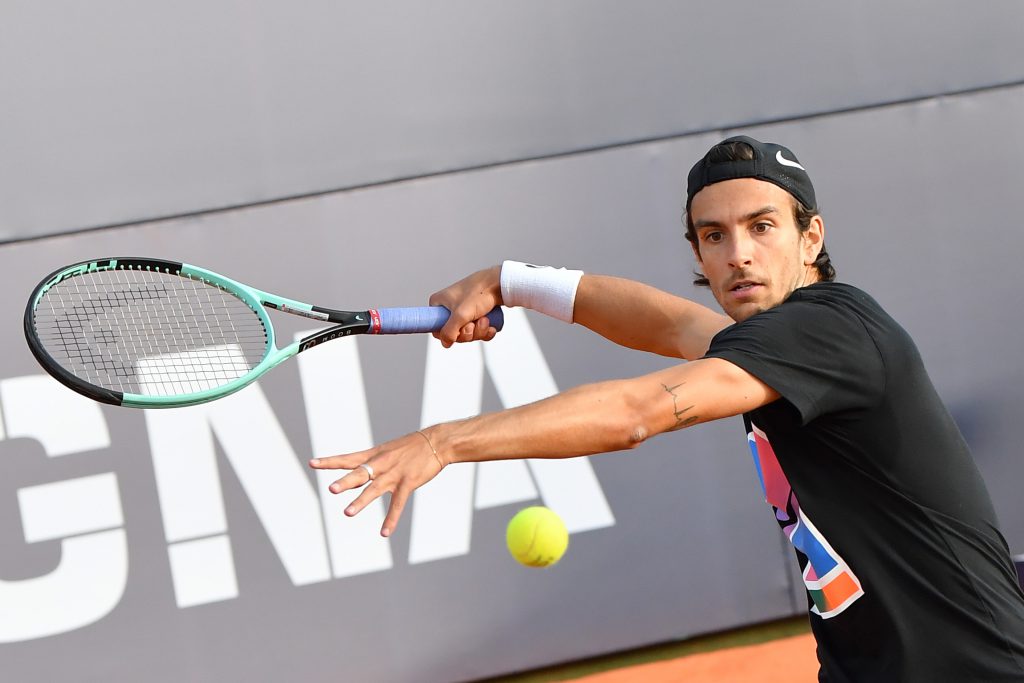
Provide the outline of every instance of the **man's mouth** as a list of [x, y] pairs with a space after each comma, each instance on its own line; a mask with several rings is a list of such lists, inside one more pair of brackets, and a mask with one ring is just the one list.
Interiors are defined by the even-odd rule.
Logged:
[[745, 292], [750, 290], [761, 285], [759, 283], [747, 280], [743, 280], [735, 284], [731, 287], [729, 291], [734, 292]]

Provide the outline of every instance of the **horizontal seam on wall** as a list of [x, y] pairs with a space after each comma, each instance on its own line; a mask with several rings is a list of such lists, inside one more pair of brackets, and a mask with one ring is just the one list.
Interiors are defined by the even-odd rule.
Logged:
[[676, 140], [718, 132], [758, 126], [775, 125], [868, 111], [1014, 88], [1024, 86], [1024, 79], [945, 92], [794, 115], [734, 122], [725, 125], [632, 139], [533, 156], [516, 158], [387, 179], [347, 186], [237, 204], [90, 226], [84, 226], [40, 235], [4, 240], [0, 238], [0, 245], [37, 241], [62, 236], [196, 217], [288, 202], [403, 183], [412, 181], [473, 172], [528, 163], [558, 159], [660, 142]]

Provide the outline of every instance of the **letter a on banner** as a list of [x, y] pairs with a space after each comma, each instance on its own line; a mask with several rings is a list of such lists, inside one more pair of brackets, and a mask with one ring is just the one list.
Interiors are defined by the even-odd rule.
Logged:
[[[473, 510], [538, 499], [562, 515], [570, 534], [614, 525], [614, 517], [590, 462], [583, 457], [574, 459], [463, 463], [448, 466], [439, 476], [417, 491], [413, 507], [409, 562], [420, 563], [469, 553]], [[523, 309], [507, 309], [505, 329], [492, 341], [485, 344], [461, 344], [445, 350], [432, 338], [428, 343], [422, 418], [422, 426], [479, 414], [481, 408], [484, 370], [488, 372], [503, 405], [508, 408], [543, 399], [559, 391]]]

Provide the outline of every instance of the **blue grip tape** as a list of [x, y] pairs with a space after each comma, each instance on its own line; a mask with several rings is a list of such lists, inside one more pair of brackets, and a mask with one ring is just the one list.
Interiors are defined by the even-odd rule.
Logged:
[[[441, 329], [451, 316], [449, 310], [442, 306], [430, 306], [428, 307], [396, 308], [383, 308], [377, 310], [380, 318], [380, 327], [379, 334], [402, 334], [435, 332]], [[504, 323], [503, 310], [497, 306], [486, 315], [491, 325], [500, 331]]]

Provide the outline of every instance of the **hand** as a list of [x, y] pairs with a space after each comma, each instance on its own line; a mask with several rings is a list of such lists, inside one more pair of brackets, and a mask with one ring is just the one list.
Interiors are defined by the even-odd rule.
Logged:
[[410, 434], [364, 451], [343, 455], [312, 459], [309, 464], [313, 469], [344, 469], [352, 470], [330, 485], [330, 492], [336, 494], [366, 485], [364, 489], [344, 511], [347, 516], [353, 516], [385, 493], [391, 493], [391, 500], [381, 531], [382, 536], [389, 537], [396, 527], [409, 496], [417, 488], [434, 478], [446, 464], [434, 448], [437, 441], [437, 427]]
[[500, 284], [501, 265], [497, 265], [477, 272], [430, 296], [428, 303], [432, 305], [442, 305], [449, 309], [451, 317], [441, 330], [432, 334], [448, 349], [455, 343], [492, 340], [497, 332], [485, 315], [502, 302]]

